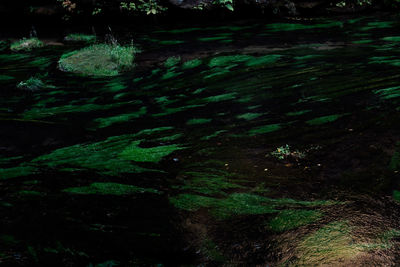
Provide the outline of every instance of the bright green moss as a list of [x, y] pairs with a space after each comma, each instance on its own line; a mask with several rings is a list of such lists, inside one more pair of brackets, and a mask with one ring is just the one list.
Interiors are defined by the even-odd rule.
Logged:
[[213, 120], [212, 119], [200, 118], [194, 118], [189, 120], [185, 123], [188, 125], [195, 125], [209, 123]]
[[282, 128], [281, 124], [271, 124], [269, 125], [268, 125], [256, 127], [252, 129], [248, 132], [250, 136], [252, 136], [260, 134], [264, 134], [274, 132], [279, 130]]
[[79, 42], [92, 43], [96, 42], [96, 38], [97, 39], [95, 35], [88, 34], [76, 33], [71, 33], [73, 34], [68, 34], [64, 39], [65, 41], [74, 42]]
[[141, 107], [139, 111], [133, 113], [123, 114], [118, 115], [105, 118], [98, 118], [93, 121], [97, 124], [98, 129], [99, 128], [103, 128], [108, 127], [115, 124], [124, 122], [128, 122], [134, 119], [136, 119], [146, 114], [147, 110], [147, 108], [145, 107]]
[[389, 36], [381, 38], [382, 40], [387, 41], [396, 42], [400, 42], [400, 36]]
[[[33, 160], [32, 162], [38, 164], [45, 165], [52, 168], [68, 167], [72, 167], [72, 171], [76, 171], [78, 169], [93, 169], [100, 173], [108, 175], [119, 175], [122, 173], [137, 173], [149, 171], [155, 171], [136, 166], [132, 162], [135, 158], [134, 154], [130, 155], [131, 147], [136, 147], [141, 141], [134, 141], [134, 135], [123, 135], [106, 138], [106, 140], [94, 143], [75, 145], [58, 149], [46, 155], [41, 156]], [[157, 158], [161, 155], [150, 155], [153, 153], [152, 149], [142, 149], [140, 148], [136, 150], [142, 154], [138, 156], [140, 160], [147, 157], [150, 158]], [[125, 156], [120, 155], [123, 151], [127, 151]]]
[[270, 229], [277, 232], [281, 232], [293, 229], [316, 221], [322, 218], [323, 214], [322, 212], [311, 210], [284, 210], [277, 213], [279, 214], [269, 221], [268, 225]]
[[39, 48], [44, 46], [44, 43], [37, 38], [30, 38], [28, 39], [24, 38], [11, 44], [10, 48], [11, 50], [16, 52], [25, 51], [30, 51], [34, 49]]
[[400, 97], [400, 86], [393, 86], [395, 87], [391, 87], [383, 89], [375, 90], [374, 93], [378, 95], [383, 99], [388, 100], [386, 99], [391, 99]]
[[161, 161], [165, 157], [177, 150], [185, 149], [184, 148], [174, 144], [174, 145], [159, 146], [157, 147], [143, 148], [139, 146], [140, 141], [133, 142], [118, 155], [123, 159], [130, 160], [138, 162], [150, 162], [157, 163]]
[[187, 61], [182, 64], [182, 69], [190, 69], [195, 68], [201, 65], [202, 64], [202, 60], [200, 59], [195, 59]]
[[115, 76], [120, 74], [121, 72], [132, 69], [134, 65], [134, 56], [138, 51], [134, 46], [124, 46], [104, 44], [97, 44], [80, 49], [63, 55], [58, 62], [59, 68], [63, 71], [70, 72], [87, 76]]
[[129, 185], [109, 182], [98, 182], [88, 185], [90, 186], [75, 187], [64, 189], [63, 191], [68, 193], [88, 195], [92, 194], [103, 195], [117, 195], [117, 196], [133, 194], [142, 193], [159, 193], [159, 191], [155, 189], [138, 187], [133, 185]]
[[178, 57], [169, 57], [164, 63], [164, 67], [166, 68], [170, 68], [174, 67], [180, 63], [181, 61], [181, 57], [177, 56]]
[[306, 121], [306, 123], [313, 126], [320, 125], [336, 121], [338, 119], [344, 115], [342, 114], [336, 114], [332, 115], [324, 116], [316, 118]]
[[9, 179], [13, 178], [26, 176], [34, 174], [37, 172], [37, 168], [36, 168], [32, 166], [25, 165], [21, 165], [17, 167], [5, 168], [0, 168], [0, 179]]

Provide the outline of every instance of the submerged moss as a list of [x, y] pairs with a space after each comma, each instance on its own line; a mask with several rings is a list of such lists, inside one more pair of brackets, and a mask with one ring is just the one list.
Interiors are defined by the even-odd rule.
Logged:
[[236, 118], [241, 119], [248, 120], [252, 120], [257, 118], [263, 115], [262, 113], [245, 113], [243, 114], [237, 115]]
[[213, 120], [212, 119], [202, 118], [194, 118], [189, 120], [185, 123], [188, 125], [195, 125], [209, 123]]
[[383, 89], [375, 90], [374, 93], [378, 95], [383, 99], [388, 100], [386, 99], [391, 99], [400, 97], [400, 86], [393, 86], [395, 87], [391, 87]]
[[7, 75], [0, 75], [0, 82], [5, 82], [10, 81], [15, 79], [14, 77]]
[[322, 212], [311, 210], [284, 210], [279, 212], [277, 216], [270, 220], [268, 224], [269, 228], [274, 231], [279, 232], [290, 230], [316, 221], [322, 218], [323, 214]]
[[271, 124], [269, 125], [268, 125], [256, 127], [252, 129], [248, 132], [250, 136], [252, 136], [260, 134], [264, 134], [274, 132], [279, 130], [282, 128], [281, 124]]
[[75, 73], [87, 76], [115, 76], [124, 71], [132, 69], [134, 65], [134, 56], [138, 51], [134, 46], [126, 46], [103, 44], [98, 44], [90, 46], [63, 55], [58, 62], [59, 68], [63, 71]]
[[[92, 169], [104, 174], [111, 175], [118, 175], [122, 173], [136, 173], [150, 171], [155, 171], [140, 167], [132, 163], [135, 159], [138, 161], [144, 161], [149, 160], [156, 161], [161, 157], [171, 152], [172, 148], [170, 147], [162, 149], [158, 148], [142, 148], [138, 147], [140, 141], [134, 141], [134, 135], [124, 135], [106, 138], [106, 140], [94, 143], [84, 144], [80, 144], [58, 149], [46, 155], [41, 156], [33, 160], [33, 163], [45, 165], [52, 168], [57, 167], [57, 168], [65, 166], [74, 167], [72, 170], [79, 169]], [[134, 151], [141, 154], [135, 155]]]
[[117, 123], [128, 122], [132, 120], [140, 117], [146, 114], [147, 110], [147, 108], [145, 107], [141, 107], [139, 111], [133, 113], [123, 114], [118, 115], [105, 118], [98, 118], [93, 121], [97, 124], [98, 129], [99, 128], [105, 128]]
[[79, 42], [92, 43], [96, 42], [96, 35], [87, 34], [77, 33], [71, 33], [73, 34], [68, 34], [64, 39], [65, 41], [74, 42]]
[[328, 22], [317, 24], [310, 24], [290, 23], [279, 23], [269, 24], [266, 26], [267, 30], [273, 32], [286, 31], [307, 30], [318, 29], [322, 29], [336, 27], [343, 27], [343, 23], [339, 21], [331, 21], [333, 22]]
[[25, 81], [21, 81], [17, 86], [17, 88], [25, 90], [35, 91], [44, 88], [54, 88], [56, 87], [47, 84], [42, 81], [43, 80], [37, 77], [30, 77], [29, 79]]
[[20, 166], [8, 168], [0, 168], [0, 180], [3, 179], [8, 179], [26, 176], [34, 174], [37, 172], [37, 168], [33, 166], [25, 165], [20, 165]]
[[233, 193], [226, 198], [222, 199], [190, 194], [182, 194], [170, 198], [171, 203], [177, 208], [189, 211], [195, 211], [201, 208], [209, 208], [212, 215], [219, 219], [226, 219], [232, 216], [258, 214], [265, 214], [279, 212], [276, 208], [281, 207], [312, 206], [329, 205], [336, 204], [335, 202], [325, 201], [316, 201], [312, 202], [308, 201], [299, 201], [291, 199], [273, 199], [257, 195], [245, 193]]
[[175, 67], [177, 65], [181, 62], [181, 58], [178, 56], [176, 57], [169, 57], [164, 63], [164, 67], [169, 68]]
[[227, 132], [226, 130], [220, 130], [218, 131], [217, 131], [210, 135], [202, 137], [201, 140], [208, 140], [212, 138], [216, 137], [222, 133]]
[[335, 121], [345, 115], [341, 114], [335, 114], [333, 115], [324, 116], [316, 118], [306, 121], [307, 124], [315, 126], [316, 125], [320, 125]]
[[123, 159], [130, 160], [138, 162], [150, 162], [157, 163], [162, 160], [166, 156], [167, 156], [177, 150], [185, 149], [184, 148], [174, 144], [170, 145], [154, 147], [146, 148], [139, 147], [140, 141], [133, 142], [118, 155]]
[[195, 59], [187, 61], [182, 64], [182, 69], [190, 69], [195, 68], [201, 65], [202, 64], [202, 60], [200, 59]]
[[44, 46], [44, 43], [37, 38], [24, 38], [11, 44], [10, 49], [13, 51], [19, 52], [20, 51], [30, 51], [36, 48], [39, 48]]
[[69, 188], [62, 190], [65, 192], [77, 194], [82, 194], [86, 195], [90, 194], [107, 195], [119, 195], [117, 196], [125, 195], [141, 193], [159, 193], [159, 191], [155, 189], [138, 187], [133, 185], [122, 184], [109, 182], [98, 182], [90, 184], [89, 186], [75, 187]]

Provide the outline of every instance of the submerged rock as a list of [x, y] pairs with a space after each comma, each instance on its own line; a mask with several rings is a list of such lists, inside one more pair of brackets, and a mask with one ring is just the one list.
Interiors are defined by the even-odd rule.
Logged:
[[60, 59], [58, 63], [59, 69], [66, 72], [70, 72], [87, 76], [115, 76], [120, 74], [121, 72], [129, 70], [133, 68], [135, 55], [138, 51], [134, 46], [123, 46], [111, 44], [97, 44], [64, 54]]

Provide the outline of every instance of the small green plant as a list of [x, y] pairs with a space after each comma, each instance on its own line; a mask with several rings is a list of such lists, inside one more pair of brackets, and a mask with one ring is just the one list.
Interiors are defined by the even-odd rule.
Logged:
[[135, 55], [138, 51], [138, 49], [132, 45], [128, 46], [123, 46], [116, 44], [96, 44], [82, 49], [65, 54], [59, 59], [59, 68], [64, 71], [71, 72], [88, 76], [115, 76], [134, 67], [134, 59]]
[[163, 6], [161, 6], [157, 0], [139, 0], [134, 2], [130, 1], [125, 1], [120, 3], [120, 8], [124, 10], [140, 12], [144, 12], [148, 15], [153, 15], [161, 13], [167, 10], [167, 8]]
[[39, 48], [44, 46], [44, 43], [37, 38], [35, 37], [33, 38], [28, 38], [30, 39], [24, 38], [11, 44], [10, 48], [11, 50], [16, 52], [25, 51], [31, 51], [32, 49]]
[[65, 41], [72, 42], [77, 42], [94, 43], [96, 40], [96, 36], [94, 35], [85, 34], [77, 33], [71, 33], [73, 34], [68, 34], [64, 39]]
[[39, 78], [35, 77], [30, 77], [29, 79], [25, 81], [21, 81], [17, 86], [18, 89], [22, 89], [26, 90], [35, 91], [46, 86], [44, 82]]
[[272, 156], [278, 159], [283, 160], [289, 157], [292, 157], [297, 159], [301, 159], [305, 157], [305, 154], [297, 150], [295, 151], [291, 151], [290, 146], [286, 144], [285, 146], [278, 147], [276, 150], [270, 153]]

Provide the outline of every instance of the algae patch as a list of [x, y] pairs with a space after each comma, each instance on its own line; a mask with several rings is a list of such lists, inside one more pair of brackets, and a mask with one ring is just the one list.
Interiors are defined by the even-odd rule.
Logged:
[[90, 186], [75, 187], [64, 189], [63, 191], [68, 193], [88, 195], [94, 194], [99, 195], [114, 195], [118, 196], [125, 195], [141, 193], [159, 193], [159, 191], [155, 189], [138, 187], [133, 185], [122, 184], [109, 182], [98, 182], [88, 185]]

